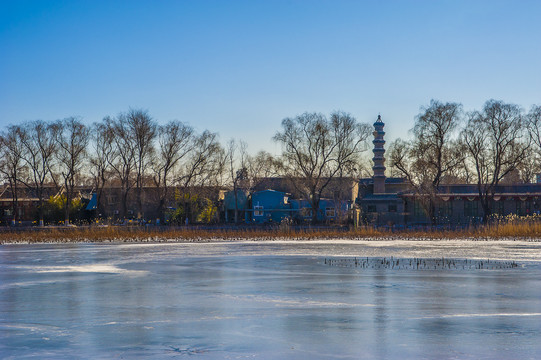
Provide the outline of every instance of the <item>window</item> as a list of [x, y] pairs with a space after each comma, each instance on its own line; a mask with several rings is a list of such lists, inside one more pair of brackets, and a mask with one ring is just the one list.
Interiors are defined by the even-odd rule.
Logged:
[[415, 217], [419, 217], [424, 216], [425, 213], [423, 208], [422, 207], [420, 202], [418, 201], [414, 201], [413, 204], [413, 212]]
[[531, 215], [531, 202], [529, 201], [516, 200], [516, 213], [517, 215], [522, 216]]
[[388, 207], [388, 212], [397, 212], [397, 205], [395, 204], [389, 204]]
[[439, 216], [445, 218], [452, 218], [453, 210], [453, 204], [452, 200], [448, 200], [448, 201], [441, 203], [441, 205], [439, 207]]
[[254, 216], [263, 216], [264, 212], [263, 211], [263, 206], [256, 205], [255, 207], [254, 205]]
[[493, 201], [492, 204], [492, 210], [493, 214], [500, 215], [504, 215], [504, 201], [502, 200], [498, 201]]
[[302, 216], [306, 218], [311, 218], [313, 213], [311, 208], [304, 207], [306, 208], [302, 208], [301, 211]]
[[532, 212], [539, 215], [540, 213], [540, 205], [538, 200], [534, 200], [536, 201], [533, 201], [532, 206]]
[[516, 200], [516, 215], [522, 216], [523, 215], [523, 211], [522, 202], [520, 200]]
[[479, 202], [475, 201], [464, 200], [464, 215], [468, 217], [477, 217], [478, 215], [478, 203]]
[[368, 205], [367, 208], [367, 212], [370, 213], [374, 213], [378, 210], [376, 210], [376, 205]]
[[327, 218], [334, 217], [335, 217], [335, 208], [333, 207], [327, 207], [325, 211], [325, 215]]

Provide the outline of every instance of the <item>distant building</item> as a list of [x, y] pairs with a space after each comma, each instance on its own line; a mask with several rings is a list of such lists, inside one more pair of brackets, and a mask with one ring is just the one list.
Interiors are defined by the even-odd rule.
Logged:
[[[137, 206], [136, 191], [132, 188], [128, 194], [126, 204], [126, 213], [122, 215], [122, 198], [123, 192], [120, 186], [115, 184], [104, 187], [99, 202], [92, 186], [76, 186], [74, 198], [81, 199], [86, 220], [95, 217], [115, 222], [128, 222], [137, 220]], [[19, 225], [26, 225], [37, 224], [39, 200], [33, 189], [24, 188], [20, 189], [17, 200], [18, 217], [13, 215], [13, 196], [8, 185], [0, 187], [0, 225], [12, 225], [13, 219], [17, 217]], [[195, 199], [209, 199], [217, 208], [221, 208], [226, 190], [220, 187], [212, 186], [200, 186], [187, 188], [170, 187], [164, 206], [166, 213], [174, 211], [178, 205], [184, 203], [186, 198]], [[143, 220], [146, 222], [157, 221], [159, 198], [158, 189], [154, 186], [144, 186], [142, 192]], [[64, 190], [51, 184], [46, 186], [43, 196], [43, 201], [46, 211], [45, 215], [46, 221], [50, 214], [47, 213], [47, 204], [51, 197], [59, 196]], [[216, 221], [220, 220], [217, 213]], [[166, 219], [160, 219], [162, 224]]]
[[291, 217], [291, 205], [289, 202], [289, 198], [290, 194], [274, 190], [264, 190], [253, 193], [251, 197], [252, 210], [251, 215], [251, 221], [258, 223], [265, 223], [270, 222], [279, 223], [286, 219]]
[[[374, 125], [374, 156], [373, 177], [360, 179], [359, 184], [359, 195], [357, 201], [361, 208], [362, 219], [366, 224], [383, 225], [407, 225], [430, 224], [431, 220], [427, 216], [421, 205], [424, 195], [416, 193], [406, 179], [400, 178], [387, 178], [384, 174], [384, 124], [379, 116]], [[478, 223], [482, 222], [483, 212], [476, 184], [451, 184], [439, 186], [436, 195], [435, 223], [441, 225], [455, 225], [459, 226]], [[521, 216], [539, 214], [541, 210], [541, 176], [538, 175], [538, 180], [536, 184], [512, 183], [503, 183], [495, 188], [495, 193], [492, 199], [492, 214], [503, 215], [515, 214]]]
[[249, 209], [249, 195], [248, 191], [237, 189], [235, 197], [235, 191], [229, 191], [225, 192], [224, 197], [223, 206], [224, 204], [224, 218], [225, 222], [235, 222], [235, 213], [237, 210], [237, 221], [242, 222], [249, 221], [249, 216], [250, 212], [246, 210]]
[[[309, 202], [296, 187], [292, 179], [284, 177], [269, 177], [256, 180], [256, 184], [251, 193], [246, 190], [237, 190], [237, 204], [235, 208], [234, 192], [230, 191], [225, 194], [224, 211], [226, 222], [234, 222], [234, 212], [238, 210], [238, 221], [249, 223], [279, 223], [285, 220], [299, 223], [312, 221], [312, 208]], [[358, 189], [359, 183], [357, 179], [349, 178], [332, 178], [322, 194], [317, 211], [317, 219], [321, 222], [340, 222], [353, 221], [355, 202], [358, 196]]]

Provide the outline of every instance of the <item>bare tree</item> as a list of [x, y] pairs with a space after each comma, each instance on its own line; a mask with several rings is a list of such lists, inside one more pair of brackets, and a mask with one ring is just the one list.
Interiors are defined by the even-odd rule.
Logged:
[[[271, 154], [266, 151], [260, 150], [256, 155], [252, 156], [248, 154], [246, 161], [247, 165], [248, 175], [251, 183], [254, 183], [258, 181], [258, 179], [262, 179], [273, 176], [278, 176], [281, 171], [282, 165], [280, 161], [275, 157]], [[254, 184], [250, 184], [250, 187], [254, 187]]]
[[520, 166], [520, 170], [523, 181], [528, 182], [534, 181], [535, 175], [541, 172], [541, 105], [533, 105], [526, 117], [528, 131], [531, 141], [531, 145], [532, 145]]
[[89, 129], [75, 117], [70, 117], [55, 123], [55, 138], [58, 145], [58, 149], [57, 156], [66, 196], [65, 197], [65, 224], [69, 225], [71, 201], [74, 197], [76, 182], [85, 159], [87, 146], [89, 141]]
[[261, 150], [256, 155], [252, 156], [248, 154], [246, 157], [246, 173], [247, 177], [246, 184], [246, 188], [251, 195], [269, 177], [277, 177], [283, 173], [283, 167], [280, 160], [268, 152]]
[[110, 177], [111, 168], [110, 164], [115, 155], [114, 152], [114, 134], [111, 128], [108, 124], [110, 120], [106, 118], [103, 122], [93, 124], [91, 132], [93, 150], [94, 150], [93, 154], [90, 158], [90, 171], [92, 175], [93, 182], [93, 186], [96, 190], [97, 206], [97, 212], [101, 206], [102, 208], [102, 200], [103, 190]]
[[239, 206], [238, 201], [238, 192], [246, 183], [248, 179], [247, 160], [247, 144], [242, 141], [236, 141], [232, 139], [228, 142], [227, 149], [228, 168], [233, 191], [235, 205], [234, 222], [238, 223]]
[[533, 105], [530, 111], [526, 117], [528, 129], [532, 142], [536, 149], [536, 151], [541, 152], [541, 105]]
[[113, 145], [113, 151], [109, 160], [109, 164], [120, 180], [121, 190], [121, 217], [124, 219], [127, 213], [128, 196], [131, 189], [136, 186], [136, 201], [138, 218], [143, 217], [143, 188], [154, 150], [153, 143], [157, 133], [157, 126], [150, 116], [147, 111], [141, 110], [131, 109], [125, 113], [121, 113], [115, 118], [106, 117], [104, 121], [108, 130], [112, 135]]
[[282, 145], [282, 154], [283, 170], [285, 174], [291, 181], [296, 190], [309, 200], [312, 210], [312, 221], [317, 222], [321, 194], [329, 184], [333, 178], [345, 176], [356, 167], [361, 151], [366, 150], [363, 145], [371, 132], [369, 124], [360, 124], [351, 115], [341, 112], [331, 113], [331, 118], [327, 119], [323, 114], [315, 113], [305, 113], [294, 118], [287, 118], [282, 121], [282, 131], [276, 133], [273, 139]]
[[30, 181], [24, 184], [35, 192], [38, 200], [39, 226], [44, 226], [44, 198], [46, 185], [54, 180], [52, 173], [52, 169], [57, 149], [57, 145], [54, 134], [54, 126], [43, 121], [38, 120], [22, 125], [21, 141], [25, 149], [24, 160], [30, 169]]
[[25, 173], [24, 160], [24, 147], [21, 140], [21, 136], [23, 135], [23, 131], [21, 127], [13, 125], [8, 127], [7, 132], [0, 133], [0, 172], [7, 178], [12, 195], [12, 210], [13, 214], [12, 223], [14, 225], [19, 221], [19, 208], [18, 204], [19, 186]]
[[461, 121], [461, 105], [456, 103], [442, 103], [438, 101], [432, 100], [429, 107], [421, 108], [422, 112], [418, 115], [413, 129], [414, 139], [408, 142], [398, 139], [391, 145], [390, 158], [391, 166], [397, 168], [409, 181], [418, 195], [418, 200], [432, 223], [436, 223], [435, 212], [435, 204], [437, 200], [438, 188], [444, 176], [450, 174], [462, 164], [464, 158], [457, 142], [453, 140], [454, 133]]
[[150, 161], [154, 152], [153, 142], [156, 136], [156, 132], [157, 126], [150, 116], [147, 111], [130, 109], [126, 115], [126, 122], [134, 150], [135, 172], [136, 177], [137, 203], [138, 218], [144, 218], [142, 198], [146, 172]]
[[539, 153], [534, 146], [530, 146], [527, 150], [526, 154], [523, 160], [518, 164], [517, 169], [519, 173], [520, 177], [520, 182], [527, 183], [531, 183], [536, 181], [536, 174], [541, 173], [541, 157]]
[[478, 192], [483, 211], [483, 221], [486, 222], [492, 213], [491, 205], [496, 188], [500, 181], [508, 174], [517, 168], [526, 156], [530, 144], [522, 126], [522, 113], [520, 108], [516, 105], [494, 100], [489, 100], [485, 104], [482, 112], [474, 112], [469, 115], [468, 123], [462, 133], [462, 140], [466, 147], [468, 157], [476, 172]]
[[174, 170], [189, 153], [193, 148], [193, 128], [178, 121], [172, 121], [167, 124], [158, 128], [158, 153], [152, 164], [154, 184], [157, 186], [159, 200], [157, 210], [159, 218], [164, 219], [164, 214], [165, 204], [169, 194], [169, 187], [172, 180], [174, 180]]
[[225, 152], [218, 140], [218, 135], [205, 130], [203, 133], [195, 137], [193, 143], [193, 147], [184, 161], [179, 168], [176, 178], [176, 182], [183, 194], [183, 207], [187, 209], [186, 216], [191, 220], [194, 216], [189, 208], [189, 204], [192, 196], [192, 190], [196, 187], [202, 188], [206, 186], [214, 186], [221, 185], [221, 178], [224, 172], [226, 160]]
[[185, 189], [191, 186], [200, 186], [217, 185], [216, 179], [222, 174], [225, 166], [225, 158], [223, 149], [218, 141], [218, 135], [205, 130], [203, 133], [195, 137], [192, 150], [187, 159], [181, 166], [177, 179], [178, 184]]
[[121, 114], [116, 118], [106, 117], [104, 120], [107, 127], [113, 136], [113, 153], [109, 160], [109, 164], [120, 181], [121, 191], [121, 218], [125, 218], [127, 213], [127, 203], [129, 192], [133, 187], [135, 183], [133, 179], [133, 174], [135, 166], [135, 153], [125, 115]]

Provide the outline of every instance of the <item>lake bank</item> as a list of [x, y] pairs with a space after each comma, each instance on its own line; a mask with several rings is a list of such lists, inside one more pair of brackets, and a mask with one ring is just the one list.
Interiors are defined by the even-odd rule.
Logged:
[[419, 239], [432, 240], [463, 239], [474, 241], [511, 240], [517, 240], [535, 242], [541, 242], [541, 224], [535, 223], [514, 224], [510, 223], [478, 227], [454, 229], [436, 228], [422, 228], [408, 229], [364, 227], [360, 228], [334, 227], [283, 227], [279, 226], [274, 228], [252, 227], [174, 227], [150, 227], [138, 226], [134, 227], [116, 226], [58, 227], [9, 228], [0, 230], [0, 244], [8, 244], [19, 243], [28, 244], [34, 243], [119, 242], [156, 242], [169, 242], [184, 243], [218, 241], [236, 241], [242, 239], [254, 241], [279, 240], [295, 240], [299, 241], [312, 240], [344, 239], [357, 240], [391, 240], [404, 239], [415, 240]]

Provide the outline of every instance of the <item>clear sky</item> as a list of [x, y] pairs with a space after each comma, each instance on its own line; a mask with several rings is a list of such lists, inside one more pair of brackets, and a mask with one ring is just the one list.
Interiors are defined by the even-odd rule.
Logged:
[[55, 120], [73, 115], [80, 116], [89, 124], [133, 107], [147, 109], [160, 124], [175, 119], [187, 122], [200, 131], [207, 129], [218, 132], [223, 142], [232, 137], [246, 139], [251, 153], [263, 149], [276, 153], [280, 148], [270, 140], [284, 117], [315, 111], [328, 114], [335, 109], [349, 112], [361, 121], [372, 123], [381, 113], [389, 138], [405, 137], [421, 107], [433, 99], [461, 102], [466, 110], [478, 109], [490, 98], [516, 103], [528, 110], [532, 104], [541, 104], [541, 0], [487, 1], [434, 0], [420, 1], [261, 0], [125, 1], [52, 1], [0, 0], [0, 127], [33, 119]]

